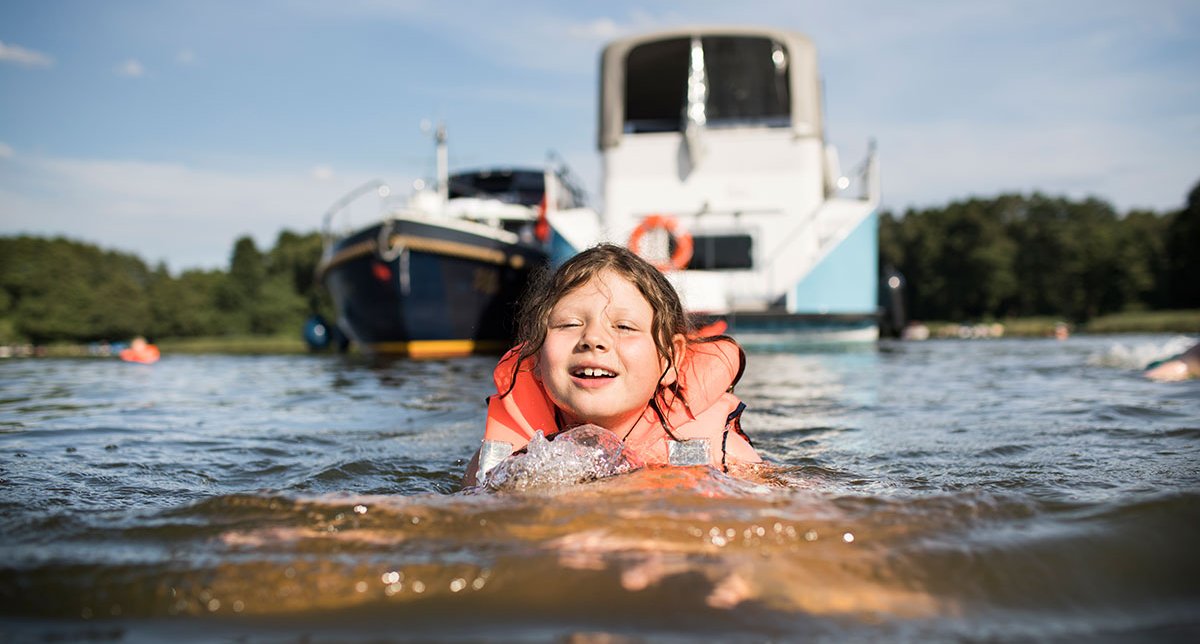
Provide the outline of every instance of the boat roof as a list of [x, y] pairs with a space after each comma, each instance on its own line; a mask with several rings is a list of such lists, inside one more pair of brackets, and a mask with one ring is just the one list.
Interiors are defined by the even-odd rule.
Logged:
[[681, 38], [722, 36], [727, 37], [757, 37], [771, 39], [783, 45], [788, 52], [791, 87], [792, 128], [797, 136], [822, 137], [820, 105], [820, 90], [815, 47], [807, 36], [794, 31], [751, 26], [695, 25], [647, 32], [614, 40], [605, 47], [601, 56], [598, 147], [602, 150], [617, 145], [624, 134], [623, 129], [625, 101], [625, 60], [631, 50], [640, 45], [648, 43]]

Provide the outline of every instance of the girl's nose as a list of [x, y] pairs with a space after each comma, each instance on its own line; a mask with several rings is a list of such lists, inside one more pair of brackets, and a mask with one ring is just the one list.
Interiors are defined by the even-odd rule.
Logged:
[[579, 350], [591, 350], [604, 351], [611, 347], [611, 339], [603, 324], [592, 323], [585, 326], [584, 331], [580, 338], [579, 345]]

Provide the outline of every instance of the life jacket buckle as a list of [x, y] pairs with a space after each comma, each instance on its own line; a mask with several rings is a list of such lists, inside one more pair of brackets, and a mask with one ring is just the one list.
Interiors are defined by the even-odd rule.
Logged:
[[710, 452], [710, 440], [706, 438], [697, 438], [680, 441], [668, 440], [668, 461], [671, 465], [682, 466], [707, 465], [711, 463]]

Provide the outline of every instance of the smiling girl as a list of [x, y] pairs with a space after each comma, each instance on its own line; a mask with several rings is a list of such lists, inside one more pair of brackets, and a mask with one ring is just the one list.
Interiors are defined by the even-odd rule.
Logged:
[[502, 358], [493, 375], [498, 392], [490, 397], [483, 445], [469, 464], [463, 484], [471, 486], [506, 456], [525, 447], [538, 430], [551, 440], [556, 434], [584, 424], [596, 425], [616, 435], [648, 464], [710, 465], [727, 470], [730, 464], [762, 461], [739, 426], [743, 405], [731, 392], [744, 369], [744, 353], [729, 337], [690, 338], [686, 315], [676, 292], [659, 270], [624, 247], [602, 244], [576, 255], [527, 295], [518, 318], [518, 344]]

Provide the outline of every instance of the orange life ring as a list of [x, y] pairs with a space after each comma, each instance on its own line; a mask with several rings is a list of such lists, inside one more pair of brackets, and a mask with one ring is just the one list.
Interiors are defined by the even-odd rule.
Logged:
[[656, 260], [648, 260], [655, 267], [664, 272], [671, 270], [682, 270], [687, 266], [693, 255], [693, 237], [685, 231], [677, 230], [677, 221], [672, 217], [663, 215], [653, 214], [644, 218], [631, 235], [628, 242], [628, 247], [636, 254], [641, 255], [639, 245], [644, 234], [652, 229], [661, 228], [667, 231], [675, 242], [675, 249], [668, 261]]

